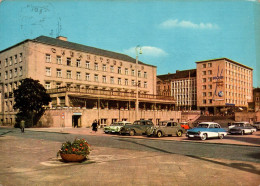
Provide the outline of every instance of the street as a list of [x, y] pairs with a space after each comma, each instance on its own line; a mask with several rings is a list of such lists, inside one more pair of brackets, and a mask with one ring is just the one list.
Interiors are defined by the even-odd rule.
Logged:
[[[152, 138], [133, 138], [128, 136], [108, 135], [79, 134], [41, 131], [26, 130], [25, 133], [21, 133], [19, 129], [7, 128], [0, 128], [0, 157], [1, 161], [0, 166], [0, 184], [5, 185], [191, 185], [259, 185], [260, 181], [259, 177], [260, 173], [260, 146], [251, 146], [227, 144], [205, 143], [198, 143], [191, 141], [185, 141], [155, 140]], [[77, 138], [85, 138], [91, 145], [92, 150], [88, 160], [82, 163], [65, 163], [56, 158], [56, 154], [62, 143], [63, 142]]]

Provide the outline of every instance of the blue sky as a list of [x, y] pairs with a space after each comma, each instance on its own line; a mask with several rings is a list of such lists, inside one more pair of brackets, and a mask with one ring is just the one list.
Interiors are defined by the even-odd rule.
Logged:
[[204, 0], [192, 1], [156, 0], [150, 1], [146, 0], [122, 1], [118, 0], [110, 1], [39, 1], [20, 1], [0, 0], [0, 50], [4, 49], [26, 39], [32, 39], [41, 35], [55, 37], [59, 35], [68, 37], [69, 41], [104, 49], [127, 54], [135, 58], [135, 47], [138, 45], [142, 46], [143, 54], [138, 57], [143, 62], [157, 66], [157, 74], [173, 73], [177, 70], [183, 70], [196, 68], [196, 61], [226, 57], [253, 68], [254, 70], [254, 87], [260, 87], [260, 72], [256, 69], [260, 69], [260, 3], [256, 0], [230, 0], [208, 1]]

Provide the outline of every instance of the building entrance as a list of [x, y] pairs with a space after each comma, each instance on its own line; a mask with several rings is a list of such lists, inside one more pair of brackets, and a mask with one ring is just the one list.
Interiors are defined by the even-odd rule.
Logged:
[[81, 115], [73, 115], [72, 118], [72, 127], [77, 128], [77, 127], [81, 127]]

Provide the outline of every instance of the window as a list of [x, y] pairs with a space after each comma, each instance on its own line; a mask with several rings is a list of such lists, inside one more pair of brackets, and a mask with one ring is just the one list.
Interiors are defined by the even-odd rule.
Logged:
[[204, 67], [202, 68], [206, 68], [206, 64], [201, 65]]
[[13, 63], [13, 59], [14, 58], [10, 57], [9, 65], [11, 66]]
[[72, 77], [72, 72], [69, 70], [67, 70], [66, 74], [66, 78], [71, 79]]
[[206, 92], [203, 92], [203, 97], [206, 97]]
[[138, 71], [138, 76], [140, 79], [141, 75], [141, 71]]
[[103, 76], [102, 78], [102, 82], [105, 83], [106, 83], [107, 79], [106, 80], [106, 76]]
[[114, 77], [110, 77], [110, 83], [113, 84], [114, 84]]
[[22, 76], [23, 74], [23, 68], [21, 67], [19, 67], [19, 75]]
[[95, 74], [94, 77], [94, 81], [97, 82], [98, 82], [98, 74]]
[[208, 80], [210, 82], [212, 82], [212, 77], [209, 77]]
[[67, 58], [67, 66], [71, 66], [72, 65], [71, 58]]
[[46, 62], [51, 62], [51, 55], [50, 54], [46, 54]]
[[76, 72], [76, 79], [79, 80], [81, 79], [81, 72]]
[[135, 74], [135, 70], [132, 70], [132, 71], [131, 75], [134, 76]]
[[210, 88], [208, 89], [212, 89], [212, 85], [207, 86]]
[[18, 61], [22, 62], [23, 54], [21, 52], [19, 55], [20, 60]]
[[202, 81], [204, 84], [206, 82], [206, 78], [203, 78]]
[[211, 75], [212, 74], [212, 70], [208, 70], [208, 74]]
[[114, 66], [110, 66], [110, 72], [114, 72]]
[[132, 86], [135, 86], [135, 80], [132, 80]]
[[85, 80], [90, 81], [90, 75], [91, 74], [87, 73], [85, 75]]
[[212, 92], [208, 92], [208, 96], [211, 97], [212, 97]]
[[147, 72], [144, 72], [144, 78], [147, 78]]
[[208, 102], [210, 104], [212, 104], [212, 99], [209, 99]]
[[107, 71], [106, 66], [106, 64], [103, 64], [103, 68], [102, 66], [103, 71]]
[[203, 85], [202, 88], [204, 91], [206, 89], [206, 85]]
[[118, 85], [121, 85], [122, 83], [121, 78], [118, 78]]
[[8, 78], [8, 71], [5, 71], [5, 80], [9, 79]]
[[121, 74], [121, 67], [118, 67], [118, 74]]
[[81, 66], [81, 62], [78, 58], [76, 61], [76, 67], [80, 67]]
[[90, 69], [90, 62], [88, 61], [86, 61], [86, 68], [89, 69]]
[[138, 87], [142, 86], [141, 85], [141, 81], [138, 81]]
[[56, 58], [57, 62], [57, 64], [61, 65], [62, 64], [62, 60], [61, 56], [57, 56]]
[[8, 65], [8, 59], [6, 57], [5, 62], [5, 67], [9, 66]]
[[51, 68], [50, 67], [46, 67], [46, 76], [51, 76]]
[[12, 70], [10, 70], [9, 73], [9, 78], [11, 79], [13, 75]]
[[61, 69], [57, 69], [56, 72], [57, 77], [61, 78], [62, 77], [62, 73]]
[[125, 68], [125, 75], [128, 75], [128, 68]]
[[16, 65], [17, 61], [17, 55], [15, 55], [14, 58], [14, 62]]
[[203, 99], [203, 104], [206, 104], [206, 99]]
[[212, 67], [212, 63], [208, 63], [208, 67]]
[[50, 82], [45, 82], [45, 87], [46, 89], [50, 89], [51, 87], [51, 86]]
[[94, 66], [94, 70], [98, 70], [98, 63], [95, 63]]
[[147, 88], [147, 82], [144, 82], [144, 88]]
[[125, 85], [128, 85], [128, 79], [125, 79]]
[[61, 87], [61, 83], [56, 83], [56, 88], [57, 88]]

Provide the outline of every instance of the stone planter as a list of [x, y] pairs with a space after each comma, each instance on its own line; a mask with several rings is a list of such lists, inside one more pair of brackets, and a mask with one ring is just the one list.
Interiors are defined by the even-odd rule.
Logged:
[[86, 159], [86, 156], [74, 154], [66, 154], [60, 153], [61, 158], [66, 162], [80, 162]]

